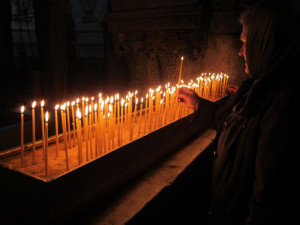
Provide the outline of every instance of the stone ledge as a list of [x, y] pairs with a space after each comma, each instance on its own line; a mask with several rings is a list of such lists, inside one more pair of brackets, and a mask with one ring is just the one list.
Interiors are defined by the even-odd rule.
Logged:
[[129, 184], [121, 191], [108, 201], [105, 207], [101, 207], [101, 209], [96, 209], [93, 215], [87, 215], [81, 223], [92, 225], [98, 225], [96, 224], [106, 225], [110, 224], [119, 225], [124, 224], [131, 220], [137, 214], [161, 192], [165, 189], [172, 185], [178, 176], [183, 173], [188, 166], [207, 148], [214, 138], [216, 133], [214, 130], [209, 129], [205, 131], [198, 137], [180, 149], [163, 161], [157, 164], [156, 166], [136, 180]]

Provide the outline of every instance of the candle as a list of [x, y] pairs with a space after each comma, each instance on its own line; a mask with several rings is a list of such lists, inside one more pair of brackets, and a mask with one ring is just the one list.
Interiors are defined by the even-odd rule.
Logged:
[[70, 124], [70, 120], [69, 105], [70, 105], [69, 100], [66, 105], [67, 105], [67, 127], [68, 125], [67, 129], [68, 128], [67, 132], [68, 136], [68, 143], [70, 149], [71, 147], [71, 135]]
[[88, 136], [90, 144], [90, 157], [92, 160], [92, 108], [90, 104], [89, 107], [89, 111], [88, 126]]
[[94, 135], [95, 147], [95, 157], [98, 157], [98, 138], [99, 140], [98, 131], [99, 128], [98, 127], [97, 110], [97, 105], [95, 102], [94, 107], [94, 114], [95, 120], [94, 118], [95, 122], [95, 131]]
[[81, 128], [81, 111], [80, 113], [79, 108], [77, 108], [76, 118], [77, 134], [78, 151], [78, 165], [80, 165], [82, 161], [82, 139], [81, 135], [82, 137]]
[[138, 137], [139, 137], [141, 125], [141, 121], [143, 106], [143, 96], [141, 99], [140, 110], [139, 111], [140, 113], [139, 114], [138, 129]]
[[65, 104], [61, 106], [61, 110], [62, 124], [63, 131], [64, 145], [65, 155], [66, 165], [66, 169], [69, 170], [68, 152], [67, 145], [67, 141], [66, 126], [66, 116], [64, 110], [65, 112]]
[[148, 101], [148, 92], [146, 95], [146, 103], [145, 108], [144, 123], [144, 132], [143, 132], [145, 136], [146, 132], [146, 128], [148, 116], [148, 111], [147, 113], [148, 109], [147, 105]]
[[91, 97], [91, 104], [89, 105], [93, 106], [91, 108], [91, 120], [92, 118], [91, 124], [94, 124], [94, 107], [93, 109], [94, 105], [94, 97]]
[[135, 103], [134, 114], [131, 126], [130, 127], [130, 141], [132, 141], [133, 137], [134, 123], [135, 125], [136, 114], [138, 102], [138, 98], [136, 97], [135, 97]]
[[71, 105], [72, 115], [73, 130], [72, 134], [73, 132], [73, 147], [75, 147], [76, 143], [76, 137], [75, 139], [76, 135], [75, 120], [74, 108], [75, 102], [76, 101], [72, 101]]
[[21, 138], [21, 167], [23, 168], [25, 166], [24, 157], [24, 113], [25, 107], [23, 106], [22, 105], [20, 110], [21, 112], [21, 136], [20, 134]]
[[36, 153], [35, 138], [35, 110], [36, 102], [35, 100], [32, 104], [32, 144], [33, 148], [32, 146], [33, 152], [33, 164], [36, 164]]
[[45, 176], [47, 179], [48, 175], [48, 110], [45, 114]]
[[180, 85], [182, 74], [182, 69], [184, 57], [181, 57], [180, 69], [179, 74], [178, 85]]
[[100, 133], [99, 146], [99, 154], [100, 156], [103, 152], [104, 147], [105, 143], [105, 139], [104, 124], [103, 115], [104, 105], [104, 101], [102, 101], [101, 104], [100, 112], [98, 120], [100, 121], [99, 128]]
[[120, 143], [120, 107], [119, 94], [116, 94], [115, 98], [117, 102], [117, 126], [118, 142], [118, 146], [122, 145]]
[[45, 103], [43, 99], [40, 104], [41, 108], [41, 118], [42, 132], [43, 148], [43, 158], [44, 160], [45, 150], [45, 145], [44, 130], [44, 113], [43, 108]]
[[82, 111], [81, 111], [83, 114], [82, 122], [83, 124], [83, 134], [82, 138], [84, 139], [85, 135], [84, 136], [85, 132], [85, 121], [84, 117], [85, 107], [85, 97], [82, 97]]
[[88, 106], [86, 106], [85, 110], [84, 129], [85, 138], [86, 146], [86, 160], [87, 162], [89, 157], [88, 154]]
[[125, 102], [125, 101], [122, 97], [121, 102], [121, 120], [120, 124], [121, 122], [120, 133], [120, 145], [122, 145], [122, 136], [123, 122], [123, 106]]
[[58, 142], [59, 144], [58, 140], [59, 142], [58, 137], [58, 122], [57, 111], [59, 107], [59, 105], [56, 105], [55, 108], [55, 125], [56, 139], [56, 157], [58, 157]]

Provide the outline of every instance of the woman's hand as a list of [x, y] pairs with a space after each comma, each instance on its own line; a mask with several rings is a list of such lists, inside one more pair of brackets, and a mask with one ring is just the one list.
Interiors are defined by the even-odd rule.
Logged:
[[185, 103], [187, 107], [188, 107], [194, 110], [197, 110], [199, 105], [200, 99], [199, 97], [193, 90], [186, 87], [180, 87], [177, 91], [176, 95], [177, 95], [179, 101]]
[[235, 93], [238, 89], [240, 87], [238, 85], [230, 84], [227, 86], [227, 92], [231, 94]]

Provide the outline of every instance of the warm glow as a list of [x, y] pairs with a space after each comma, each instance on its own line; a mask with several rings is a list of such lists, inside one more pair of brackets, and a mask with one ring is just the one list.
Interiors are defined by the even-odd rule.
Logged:
[[97, 104], [95, 102], [94, 107], [94, 111], [97, 112]]
[[40, 104], [41, 104], [41, 107], [44, 107], [45, 101], [43, 99]]
[[86, 106], [85, 109], [85, 116], [89, 115], [88, 114], [88, 106]]
[[184, 60], [184, 57], [182, 55], [181, 60]]
[[59, 108], [59, 104], [58, 103], [55, 107], [55, 111], [56, 110]]
[[79, 109], [77, 109], [76, 116], [78, 119], [81, 119], [81, 111], [80, 113]]
[[45, 114], [45, 122], [47, 123], [49, 119], [49, 117], [48, 110]]
[[21, 110], [20, 108], [21, 113], [24, 113], [25, 110], [25, 106], [21, 106]]
[[60, 105], [62, 106], [60, 107], [63, 112], [65, 109], [65, 104], [62, 104], [64, 105]]
[[71, 106], [74, 106], [75, 105], [75, 101], [72, 101]]
[[35, 100], [32, 104], [32, 108], [34, 109], [36, 105], [36, 101]]
[[78, 97], [76, 100], [76, 103], [79, 103], [80, 99]]
[[91, 101], [94, 101], [94, 97], [91, 97]]
[[143, 102], [143, 96], [141, 99], [141, 105]]
[[91, 105], [90, 103], [89, 108], [89, 109], [90, 114], [92, 110]]
[[122, 97], [121, 101], [121, 105], [123, 108], [123, 106], [125, 102], [125, 101]]

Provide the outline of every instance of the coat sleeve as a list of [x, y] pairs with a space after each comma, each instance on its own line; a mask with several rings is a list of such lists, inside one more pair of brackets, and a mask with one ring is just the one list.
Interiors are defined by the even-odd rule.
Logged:
[[199, 106], [197, 110], [195, 112], [193, 118], [193, 122], [197, 123], [201, 123], [205, 126], [213, 129], [218, 130], [220, 126], [221, 126], [223, 121], [231, 110], [231, 108], [227, 107], [228, 103], [232, 97], [231, 96], [227, 96], [215, 102], [212, 102], [208, 100], [201, 98], [200, 99]]
[[299, 205], [295, 200], [299, 192], [296, 188], [298, 181], [299, 174], [295, 174], [299, 169], [299, 162], [296, 162], [296, 151], [298, 147], [299, 129], [299, 122], [300, 112], [295, 103], [299, 102], [299, 98], [289, 98], [282, 98], [273, 104], [262, 118], [258, 134], [257, 148], [255, 166], [255, 178], [252, 196], [249, 202], [249, 214], [245, 224], [250, 225], [293, 224], [298, 214], [295, 210], [295, 205]]

